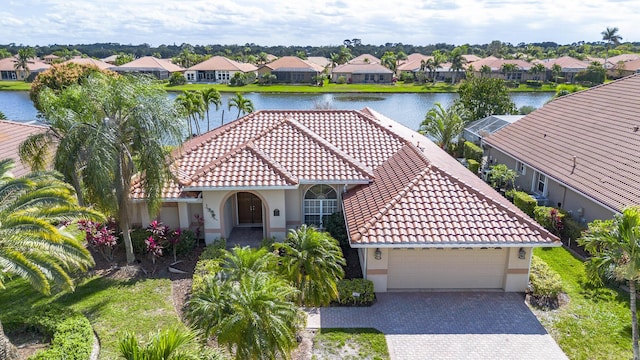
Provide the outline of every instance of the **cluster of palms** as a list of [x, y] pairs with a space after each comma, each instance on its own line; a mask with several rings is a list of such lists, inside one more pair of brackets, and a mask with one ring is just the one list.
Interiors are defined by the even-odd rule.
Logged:
[[[211, 131], [210, 112], [210, 105], [214, 104], [217, 111], [222, 104], [220, 93], [214, 88], [208, 88], [198, 91], [185, 91], [180, 95], [176, 97], [176, 102], [183, 115], [187, 117], [188, 128], [189, 134], [201, 134], [200, 122], [206, 115], [207, 125], [207, 131]], [[238, 110], [237, 119], [242, 114], [247, 114], [254, 111], [253, 103], [238, 92], [235, 97], [228, 99], [228, 109], [237, 108]], [[220, 122], [222, 126], [224, 123], [224, 112]]]
[[286, 358], [296, 345], [296, 331], [305, 324], [297, 306], [322, 306], [337, 298], [336, 282], [343, 277], [344, 259], [337, 241], [326, 234], [304, 225], [299, 229], [290, 231], [284, 242], [274, 244], [274, 253], [265, 249], [235, 248], [231, 251], [223, 251], [220, 263], [222, 271], [205, 277], [203, 286], [193, 294], [188, 306], [187, 317], [194, 326], [208, 337], [215, 337], [218, 343], [225, 346], [239, 359], [263, 359]]

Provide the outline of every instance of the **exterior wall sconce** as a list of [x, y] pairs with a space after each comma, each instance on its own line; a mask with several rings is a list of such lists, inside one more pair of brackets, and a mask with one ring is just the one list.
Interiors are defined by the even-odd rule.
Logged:
[[525, 249], [524, 248], [520, 248], [518, 252], [518, 258], [521, 259], [525, 259], [526, 253]]
[[376, 260], [381, 260], [382, 254], [381, 255], [381, 250], [378, 248], [377, 247], [374, 253], [374, 256]]
[[274, 209], [273, 214], [273, 215], [277, 217], [278, 216], [280, 216], [280, 210], [278, 209]]

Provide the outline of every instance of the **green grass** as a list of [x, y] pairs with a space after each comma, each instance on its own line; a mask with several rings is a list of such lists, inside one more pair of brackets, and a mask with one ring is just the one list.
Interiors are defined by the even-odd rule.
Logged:
[[0, 91], [29, 91], [31, 87], [31, 83], [26, 82], [22, 81], [0, 81]]
[[314, 354], [313, 359], [321, 360], [327, 358], [355, 359], [361, 359], [378, 360], [389, 359], [388, 351], [385, 337], [382, 333], [375, 329], [363, 328], [330, 328], [326, 329], [320, 329], [314, 338]]
[[538, 248], [533, 252], [562, 276], [564, 290], [570, 298], [570, 302], [554, 312], [546, 313], [541, 317], [541, 322], [558, 343], [570, 359], [627, 359], [632, 357], [631, 330], [631, 317], [629, 307], [629, 294], [606, 287], [598, 288], [587, 285], [584, 264], [564, 248]]
[[171, 326], [182, 326], [172, 302], [171, 293], [171, 282], [167, 279], [148, 279], [129, 281], [120, 281], [97, 277], [85, 280], [73, 293], [65, 293], [52, 297], [45, 297], [34, 291], [23, 280], [15, 280], [10, 282], [5, 290], [0, 290], [0, 320], [15, 314], [29, 313], [33, 306], [45, 306], [52, 304], [73, 308], [87, 316], [98, 336], [101, 344], [100, 359], [117, 359], [117, 338], [123, 331], [130, 331], [136, 334], [141, 338], [147, 339], [149, 334]]

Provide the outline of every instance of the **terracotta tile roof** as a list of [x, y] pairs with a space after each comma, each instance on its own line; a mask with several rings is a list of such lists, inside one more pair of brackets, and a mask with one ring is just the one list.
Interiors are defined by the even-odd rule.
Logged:
[[65, 61], [65, 63], [72, 63], [84, 65], [89, 65], [97, 67], [100, 69], [104, 70], [105, 69], [109, 69], [113, 67], [113, 65], [100, 60], [95, 59], [91, 58], [75, 58]]
[[333, 69], [332, 73], [340, 73], [363, 74], [372, 74], [370, 73], [379, 74], [391, 74], [394, 72], [389, 69], [379, 64], [375, 63], [358, 63], [354, 64], [350, 63], [340, 65]]
[[142, 69], [147, 70], [164, 70], [170, 72], [180, 72], [186, 70], [178, 65], [172, 63], [170, 59], [160, 59], [150, 56], [145, 56], [130, 62], [113, 68], [113, 70], [134, 71]]
[[38, 133], [42, 133], [47, 131], [47, 127], [43, 126], [17, 122], [2, 120], [0, 120], [0, 159], [12, 158], [14, 161], [15, 166], [12, 172], [15, 177], [19, 177], [28, 174], [30, 171], [29, 167], [21, 163], [19, 158], [18, 151], [19, 145], [31, 135]]
[[324, 67], [306, 60], [304, 60], [294, 56], [284, 56], [264, 65], [266, 67], [274, 71], [307, 71], [320, 72], [324, 71]]
[[[628, 61], [623, 64], [623, 69], [627, 71], [631, 71], [638, 72], [639, 69], [640, 71], [640, 59], [636, 60], [632, 60]], [[614, 65], [615, 70], [616, 69], [618, 68], [618, 64]]]
[[589, 62], [584, 61], [568, 56], [564, 56], [554, 59], [547, 59], [540, 62], [548, 69], [550, 69], [556, 64], [560, 66], [564, 72], [571, 71], [578, 71], [586, 69], [589, 66]]
[[362, 54], [348, 61], [348, 63], [353, 64], [357, 64], [361, 63], [366, 64], [380, 64], [381, 60], [378, 58], [370, 54]]
[[514, 64], [518, 66], [520, 70], [529, 70], [532, 66], [532, 64], [526, 61], [517, 59], [509, 60], [501, 59], [491, 56], [472, 62], [473, 68], [479, 71], [482, 66], [486, 65], [490, 67], [494, 71], [500, 71], [503, 64]]
[[307, 61], [318, 65], [324, 68], [325, 68], [330, 65], [331, 65], [331, 60], [327, 59], [329, 58], [318, 56], [309, 56], [308, 58], [307, 56]]
[[222, 71], [233, 71], [252, 72], [257, 71], [257, 67], [252, 64], [247, 63], [243, 63], [232, 60], [222, 56], [213, 56], [213, 57], [191, 67], [186, 70], [193, 71], [213, 71], [217, 70]]
[[115, 63], [116, 59], [117, 59], [118, 55], [112, 55], [102, 59], [101, 60], [108, 63]]
[[[52, 66], [38, 59], [29, 59], [27, 66], [29, 69], [29, 71], [36, 72], [44, 71]], [[11, 57], [0, 59], [0, 71], [15, 71], [15, 64], [17, 60], [15, 56]]]
[[618, 211], [627, 206], [640, 204], [640, 121], [638, 117], [640, 110], [640, 74], [638, 74], [556, 99], [511, 125], [485, 138], [487, 144], [525, 163], [614, 210]]
[[430, 56], [424, 56], [424, 54], [422, 58], [418, 58], [410, 59], [397, 67], [398, 71], [419, 71], [422, 66], [422, 62], [425, 61], [425, 63], [428, 59], [433, 58]]
[[[457, 246], [504, 246], [535, 245], [558, 246], [559, 241], [478, 177], [471, 174], [467, 169], [424, 136], [366, 107], [362, 112], [369, 114], [383, 126], [405, 139], [410, 145], [406, 145], [375, 170], [375, 179], [371, 185], [359, 187], [348, 192], [344, 198], [344, 209], [352, 246], [399, 246], [422, 247]], [[366, 205], [360, 206], [355, 199], [361, 199]], [[449, 234], [448, 243], [443, 234]]]
[[465, 54], [461, 56], [469, 63], [475, 62], [481, 60], [482, 58], [476, 55], [472, 54]]
[[622, 55], [613, 56], [607, 59], [607, 61], [613, 64], [616, 64], [621, 61], [624, 62], [632, 61], [640, 59], [640, 54], [620, 54]]

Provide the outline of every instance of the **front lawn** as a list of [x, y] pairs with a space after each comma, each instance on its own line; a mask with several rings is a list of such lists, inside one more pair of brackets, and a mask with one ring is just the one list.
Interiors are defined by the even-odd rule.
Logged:
[[631, 319], [629, 307], [629, 293], [623, 292], [606, 287], [600, 288], [594, 288], [586, 283], [584, 263], [564, 248], [537, 248], [534, 252], [562, 277], [564, 289], [570, 299], [568, 304], [561, 307], [557, 310], [547, 312], [541, 311], [535, 311], [542, 324], [553, 337], [570, 359], [627, 359], [632, 357], [631, 330]]
[[379, 330], [363, 328], [331, 328], [329, 329], [320, 329], [314, 338], [314, 342], [313, 359], [321, 360], [326, 359], [349, 359], [354, 360], [358, 359], [373, 360], [378, 360], [389, 359], [388, 351], [385, 336]]
[[31, 87], [31, 83], [23, 81], [0, 81], [0, 91], [29, 91]]
[[[172, 302], [171, 291], [171, 281], [167, 279], [154, 279], [116, 280], [100, 277], [93, 277], [85, 281], [72, 293], [61, 294], [53, 297], [45, 297], [36, 292], [25, 282], [21, 280], [15, 280], [10, 282], [5, 290], [0, 290], [0, 321], [10, 317], [15, 314], [27, 314], [31, 312], [33, 306], [46, 306], [50, 304], [56, 304], [63, 307], [69, 307], [82, 313], [88, 318], [99, 338], [101, 347], [100, 359], [114, 359], [118, 357], [117, 343], [119, 335], [125, 331], [131, 331], [143, 339], [147, 339], [149, 334], [173, 326], [182, 326]], [[8, 333], [12, 330], [5, 328]]]

